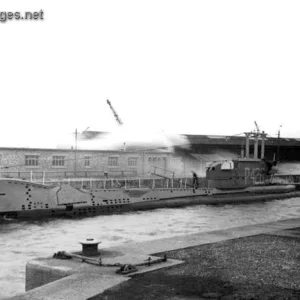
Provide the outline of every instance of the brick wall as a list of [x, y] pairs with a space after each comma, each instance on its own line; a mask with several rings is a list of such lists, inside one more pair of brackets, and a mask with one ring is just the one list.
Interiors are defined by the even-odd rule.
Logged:
[[[111, 176], [126, 176], [143, 175], [148, 174], [154, 164], [162, 169], [168, 168], [168, 162], [172, 159], [172, 154], [168, 152], [134, 152], [112, 151], [82, 150], [73, 151], [75, 150], [55, 149], [12, 148], [0, 148], [0, 155], [1, 177], [15, 177], [27, 179], [31, 172], [37, 176], [41, 177], [44, 171], [49, 176], [55, 177], [62, 176], [73, 177], [75, 170], [78, 177], [85, 176], [89, 177], [98, 175], [103, 176], [105, 171]], [[38, 156], [38, 166], [26, 165], [25, 160], [25, 156]], [[53, 160], [54, 156], [63, 157], [63, 166], [57, 165], [53, 165]], [[117, 166], [109, 166], [109, 158], [117, 158]], [[131, 166], [128, 160], [131, 159]], [[86, 162], [88, 159], [89, 163]]]

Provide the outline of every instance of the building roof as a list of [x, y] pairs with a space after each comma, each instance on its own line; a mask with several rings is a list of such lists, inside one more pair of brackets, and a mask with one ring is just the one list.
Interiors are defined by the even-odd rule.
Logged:
[[[183, 135], [186, 136], [189, 141], [192, 145], [201, 145], [205, 144], [212, 145], [241, 145], [245, 144], [245, 136], [233, 136], [213, 135]], [[300, 148], [300, 139], [296, 138], [290, 138], [280, 137], [279, 142], [280, 146], [299, 146]], [[278, 138], [266, 136], [268, 137], [265, 140], [265, 145], [268, 146], [277, 146], [278, 142]], [[254, 141], [254, 138], [250, 138], [251, 141]]]
[[[149, 154], [169, 154], [173, 152], [169, 151], [165, 151], [145, 150], [139, 150], [141, 151], [135, 150], [124, 151], [118, 150], [109, 150], [85, 149], [77, 149], [76, 152], [79, 153], [88, 153], [86, 152], [95, 153], [112, 153], [116, 154], [129, 153], [135, 154], [143, 152]], [[75, 150], [71, 148], [72, 149], [58, 148], [33, 148], [13, 147], [0, 147], [0, 151], [25, 151], [30, 152], [37, 151], [44, 152], [48, 151], [55, 152], [75, 152]]]

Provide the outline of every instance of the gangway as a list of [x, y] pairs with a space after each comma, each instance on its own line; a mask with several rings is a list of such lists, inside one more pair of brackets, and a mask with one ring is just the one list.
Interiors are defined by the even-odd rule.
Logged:
[[[173, 183], [178, 183], [181, 187], [182, 185], [182, 179], [175, 179], [175, 172], [167, 169], [155, 166], [152, 166], [152, 171], [150, 171], [150, 174], [155, 176], [169, 180], [172, 182], [172, 186], [175, 184]], [[185, 182], [184, 186], [186, 187], [190, 187], [194, 188], [194, 185], [188, 184], [187, 182], [187, 178], [185, 178]], [[163, 171], [163, 174], [161, 174], [157, 173], [157, 170], [159, 170]], [[166, 174], [164, 173], [171, 173], [171, 177]]]

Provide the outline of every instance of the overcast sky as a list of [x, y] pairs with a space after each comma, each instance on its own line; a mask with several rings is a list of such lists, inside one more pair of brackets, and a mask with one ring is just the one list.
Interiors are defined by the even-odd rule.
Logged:
[[55, 146], [77, 129], [81, 132], [89, 126], [91, 130], [114, 131], [118, 126], [106, 102], [108, 98], [129, 130], [181, 133], [233, 135], [254, 129], [254, 121], [269, 134], [274, 136], [282, 124], [281, 135], [300, 138], [300, 1], [166, 1], [162, 0], [156, 1], [82, 1], [10, 1], [2, 0], [0, 11], [44, 11], [44, 21], [8, 21], [0, 24], [0, 86], [1, 108], [0, 126], [1, 130], [0, 146], [23, 146], [48, 147]]

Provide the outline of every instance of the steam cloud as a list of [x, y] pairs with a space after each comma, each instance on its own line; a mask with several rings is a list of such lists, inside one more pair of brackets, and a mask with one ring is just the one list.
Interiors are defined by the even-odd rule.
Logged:
[[[179, 146], [183, 148], [189, 148], [189, 141], [185, 136], [161, 132], [154, 132], [147, 129], [135, 128], [128, 128], [123, 126], [110, 133], [92, 132], [86, 132], [78, 134], [77, 147], [78, 149], [97, 150], [124, 150], [124, 145], [126, 151], [140, 150], [172, 151], [174, 146]], [[65, 139], [63, 143], [59, 143], [59, 148], [70, 148], [75, 146], [75, 141], [73, 136], [72, 139]]]

